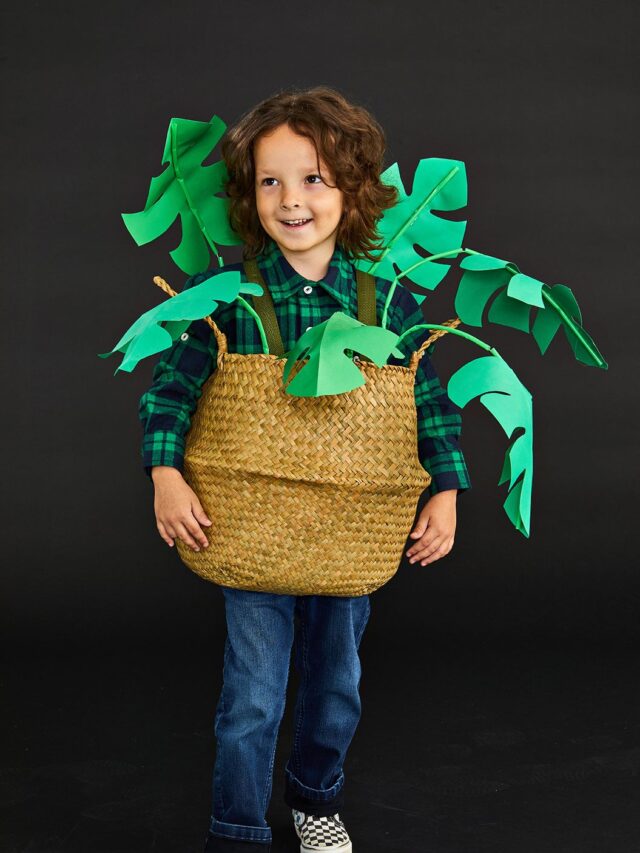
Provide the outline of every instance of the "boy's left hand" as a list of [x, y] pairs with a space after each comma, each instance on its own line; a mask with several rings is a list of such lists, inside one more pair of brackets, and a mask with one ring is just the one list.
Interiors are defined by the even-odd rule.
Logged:
[[456, 525], [456, 510], [457, 488], [435, 493], [424, 506], [419, 516], [418, 521], [410, 536], [417, 541], [406, 551], [410, 563], [415, 563], [418, 559], [423, 566], [436, 560], [449, 553], [454, 543], [454, 537]]

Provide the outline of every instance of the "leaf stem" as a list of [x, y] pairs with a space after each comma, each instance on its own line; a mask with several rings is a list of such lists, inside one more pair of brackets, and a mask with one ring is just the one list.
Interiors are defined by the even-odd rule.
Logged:
[[435, 254], [420, 260], [394, 277], [392, 282], [385, 302], [381, 323], [382, 328], [386, 328], [388, 310], [394, 293], [400, 278], [407, 276], [414, 270], [425, 263], [461, 253], [472, 254], [482, 254], [474, 249], [467, 249], [460, 247]]
[[238, 295], [236, 300], [241, 303], [254, 318], [258, 327], [264, 354], [269, 354], [269, 348], [263, 325], [259, 316], [251, 305], [242, 296]]
[[436, 329], [443, 329], [452, 334], [465, 338], [495, 356], [502, 359], [502, 357], [496, 349], [478, 338], [466, 332], [449, 326], [429, 323], [414, 325], [400, 335], [398, 339], [395, 343], [395, 347], [409, 334], [419, 329], [423, 328], [431, 330]]

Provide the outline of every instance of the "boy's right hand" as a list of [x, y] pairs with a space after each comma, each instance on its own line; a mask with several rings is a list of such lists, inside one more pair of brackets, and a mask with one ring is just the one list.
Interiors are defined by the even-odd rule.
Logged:
[[162, 538], [169, 546], [174, 547], [174, 540], [178, 538], [195, 551], [208, 547], [209, 543], [200, 525], [209, 526], [212, 522], [207, 517], [197, 496], [186, 482], [178, 469], [170, 466], [155, 466], [150, 470], [155, 489], [154, 508], [158, 530]]

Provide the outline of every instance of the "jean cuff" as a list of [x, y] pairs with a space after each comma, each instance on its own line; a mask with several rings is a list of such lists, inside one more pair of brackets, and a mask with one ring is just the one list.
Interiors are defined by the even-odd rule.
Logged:
[[332, 815], [342, 808], [344, 801], [344, 775], [341, 771], [339, 777], [331, 788], [322, 790], [312, 788], [303, 784], [286, 765], [285, 770], [285, 783], [284, 800], [287, 805], [306, 814], [312, 814], [320, 816]]
[[272, 840], [271, 827], [259, 827], [235, 824], [221, 821], [212, 816], [209, 829], [210, 834], [220, 838], [226, 838], [236, 840], [261, 842], [259, 843], [270, 844]]

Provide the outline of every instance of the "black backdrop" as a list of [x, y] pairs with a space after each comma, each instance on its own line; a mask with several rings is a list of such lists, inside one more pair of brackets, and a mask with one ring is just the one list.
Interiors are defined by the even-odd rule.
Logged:
[[[420, 157], [443, 156], [466, 162], [469, 186], [467, 246], [513, 260], [529, 275], [573, 288], [587, 327], [610, 364], [608, 372], [579, 365], [560, 335], [543, 358], [531, 337], [497, 325], [474, 331], [498, 348], [533, 394], [535, 463], [531, 538], [515, 532], [501, 507], [506, 491], [496, 485], [508, 440], [477, 400], [464, 411], [463, 445], [474, 487], [460, 499], [456, 543], [449, 557], [423, 568], [404, 564], [393, 580], [373, 596], [367, 646], [372, 660], [417, 642], [426, 651], [439, 644], [609, 643], [627, 647], [638, 639], [637, 502], [637, 287], [635, 265], [638, 119], [636, 13], [632, 2], [599, 3], [327, 2], [313, 6], [287, 3], [40, 3], [29, 0], [4, 13], [3, 60], [3, 336], [3, 619], [13, 654], [133, 649], [220, 654], [224, 623], [220, 591], [186, 570], [155, 532], [151, 486], [140, 466], [137, 403], [152, 374], [150, 359], [130, 375], [112, 376], [117, 360], [100, 360], [132, 320], [159, 299], [151, 277], [159, 273], [180, 289], [184, 278], [167, 254], [179, 241], [179, 226], [148, 247], [136, 247], [119, 215], [142, 208], [151, 176], [158, 174], [168, 121], [173, 115], [207, 121], [215, 112], [229, 125], [252, 104], [287, 85], [331, 84], [373, 111], [388, 133], [387, 165], [397, 160], [407, 183]], [[449, 337], [439, 344], [434, 360], [443, 380], [477, 352], [470, 344]], [[437, 323], [453, 315], [456, 271], [425, 302], [427, 317]]]

